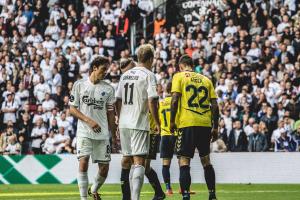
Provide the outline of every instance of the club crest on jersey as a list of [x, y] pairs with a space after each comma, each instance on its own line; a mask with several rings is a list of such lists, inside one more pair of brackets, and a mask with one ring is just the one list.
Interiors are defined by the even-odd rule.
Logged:
[[92, 108], [102, 110], [104, 106], [104, 101], [102, 100], [96, 100], [95, 98], [91, 98], [88, 96], [83, 96], [82, 99], [83, 103], [87, 104], [89, 106], [95, 106]]
[[70, 98], [70, 102], [73, 102], [75, 99], [74, 95], [70, 95], [69, 100]]
[[187, 77], [190, 77], [192, 75], [189, 73], [185, 73], [186, 78]]

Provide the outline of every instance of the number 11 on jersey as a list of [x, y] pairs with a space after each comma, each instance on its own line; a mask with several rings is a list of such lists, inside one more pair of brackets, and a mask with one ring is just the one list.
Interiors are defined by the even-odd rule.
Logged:
[[[133, 105], [133, 95], [134, 83], [131, 84], [127, 83], [124, 85], [125, 91], [125, 98], [124, 105]], [[128, 98], [128, 91], [129, 93], [130, 96], [129, 97], [129, 101]], [[128, 89], [129, 90], [131, 91], [129, 92]]]

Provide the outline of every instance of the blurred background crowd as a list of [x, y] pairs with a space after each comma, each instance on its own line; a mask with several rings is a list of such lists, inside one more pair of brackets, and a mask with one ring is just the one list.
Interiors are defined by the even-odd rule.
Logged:
[[178, 23], [170, 16], [155, 11], [152, 0], [6, 0], [0, 0], [0, 103], [1, 107], [0, 122], [0, 154], [35, 154], [76, 153], [76, 121], [69, 113], [68, 101], [71, 88], [75, 81], [88, 76], [89, 64], [95, 56], [103, 55], [109, 57], [111, 64], [106, 80], [116, 89], [121, 74], [119, 60], [131, 57], [135, 58], [135, 53], [130, 46], [130, 34], [132, 25], [143, 17], [152, 18], [151, 27], [147, 29], [147, 37], [137, 36], [137, 45], [150, 42], [155, 48], [155, 59], [153, 67], [158, 83], [158, 92], [161, 99], [165, 96], [164, 88], [178, 70], [177, 62], [181, 55], [187, 54], [193, 58], [196, 72], [206, 75], [213, 80], [218, 98], [221, 115], [219, 126], [220, 139], [211, 145], [212, 152], [260, 152], [264, 151], [287, 152], [299, 151], [300, 139], [300, 98], [300, 4], [299, 0], [221, 0], [218, 6], [210, 4], [205, 15], [196, 15], [198, 22], [190, 33], [184, 23]]

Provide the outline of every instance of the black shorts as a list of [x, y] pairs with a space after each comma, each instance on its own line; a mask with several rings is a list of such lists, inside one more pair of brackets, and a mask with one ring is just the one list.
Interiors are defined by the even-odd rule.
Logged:
[[170, 135], [163, 135], [165, 136], [161, 136], [160, 153], [160, 158], [165, 158], [172, 159], [174, 154], [176, 140], [176, 136]]
[[147, 156], [147, 159], [155, 160], [156, 158], [156, 156], [159, 150], [160, 139], [160, 135], [158, 134], [150, 134], [150, 139], [149, 152]]
[[187, 127], [179, 129], [178, 135], [176, 143], [176, 152], [179, 158], [181, 156], [191, 158], [193, 158], [195, 150], [197, 147], [199, 154], [199, 156], [202, 157], [209, 155], [210, 151], [211, 132], [211, 128], [209, 127]]

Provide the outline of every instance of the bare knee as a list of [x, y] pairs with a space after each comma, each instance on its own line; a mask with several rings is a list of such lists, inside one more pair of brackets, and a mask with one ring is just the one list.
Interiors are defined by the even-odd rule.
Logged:
[[105, 177], [107, 177], [109, 169], [109, 164], [99, 164], [99, 172], [100, 176]]
[[207, 156], [201, 157], [200, 158], [203, 168], [210, 166], [211, 166], [210, 156], [208, 154]]
[[183, 166], [189, 166], [190, 164], [190, 158], [185, 157], [181, 156], [178, 161], [178, 163], [180, 167]]
[[89, 156], [82, 156], [84, 157], [80, 157], [79, 160], [79, 171], [82, 172], [87, 172], [88, 168], [89, 160]]
[[123, 169], [130, 169], [130, 168], [132, 164], [132, 158], [127, 156], [123, 156], [121, 163]]
[[163, 166], [170, 166], [171, 162], [171, 159], [164, 159], [162, 160]]

